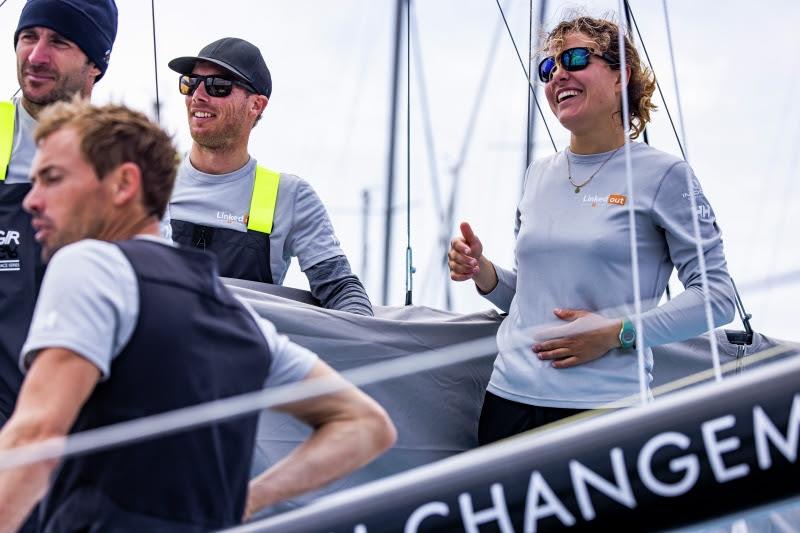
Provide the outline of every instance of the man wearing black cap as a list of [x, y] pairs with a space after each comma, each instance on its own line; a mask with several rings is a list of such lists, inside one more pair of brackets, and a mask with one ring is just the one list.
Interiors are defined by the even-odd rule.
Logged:
[[372, 308], [363, 286], [353, 273], [336, 236], [326, 211], [319, 198], [308, 183], [293, 175], [272, 171], [260, 166], [247, 150], [250, 133], [263, 114], [272, 90], [271, 75], [258, 48], [244, 39], [224, 38], [205, 46], [197, 56], [175, 58], [168, 65], [181, 75], [179, 81], [180, 92], [185, 96], [190, 130], [194, 142], [190, 152], [180, 166], [169, 209], [172, 223], [172, 237], [176, 242], [209, 250], [218, 257], [221, 276], [278, 284], [282, 284], [292, 257], [297, 257], [301, 268], [308, 278], [312, 294], [326, 307], [364, 315], [372, 315]]
[[40, 111], [53, 102], [70, 99], [76, 94], [89, 99], [94, 85], [106, 71], [117, 28], [117, 9], [113, 0], [28, 0], [23, 9], [13, 38], [17, 59], [17, 75], [22, 94], [13, 100], [0, 102], [0, 427], [12, 412], [22, 379], [17, 362], [30, 322], [42, 272], [39, 247], [35, 240], [30, 216], [22, 210], [22, 199], [30, 188], [29, 172], [36, 149], [33, 134]]

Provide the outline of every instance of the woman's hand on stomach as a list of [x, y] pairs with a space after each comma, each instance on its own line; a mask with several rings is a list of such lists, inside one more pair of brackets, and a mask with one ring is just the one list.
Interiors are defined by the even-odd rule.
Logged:
[[551, 327], [538, 332], [536, 337], [544, 340], [535, 343], [532, 347], [534, 353], [540, 360], [552, 360], [553, 368], [567, 368], [586, 363], [601, 357], [611, 350], [620, 346], [619, 337], [622, 321], [618, 319], [611, 319], [585, 310], [565, 309], [555, 309], [554, 313], [558, 318], [568, 323]]

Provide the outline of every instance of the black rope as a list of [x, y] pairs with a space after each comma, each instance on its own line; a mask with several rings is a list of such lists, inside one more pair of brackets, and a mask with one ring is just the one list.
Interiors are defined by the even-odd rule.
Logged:
[[155, 94], [156, 98], [155, 107], [156, 118], [158, 123], [160, 124], [160, 100], [159, 93], [158, 72], [157, 49], [155, 15], [154, 0], [151, 0], [151, 14], [152, 26], [153, 48], [154, 71], [155, 77]]
[[406, 38], [407, 52], [407, 166], [407, 195], [406, 206], [407, 228], [406, 269], [406, 290], [405, 305], [412, 305], [412, 300], [413, 285], [412, 278], [415, 270], [413, 266], [413, 257], [411, 243], [411, 99], [410, 101], [411, 92], [411, 0], [406, 0], [406, 18], [407, 34]]
[[[663, 103], [681, 153], [684, 160], [686, 160], [685, 151], [668, 106], [657, 77], [655, 77], [656, 82], [656, 86]], [[655, 70], [640, 31], [634, 15], [630, 6], [628, 0], [624, 0], [626, 11], [629, 13], [640, 42], [641, 42], [644, 53], [649, 65], [655, 76]]]
[[8, 0], [3, 0], [0, 4], [0, 8], [4, 7], [3, 6], [7, 1]]
[[497, 5], [517, 55], [525, 76], [535, 103], [541, 117], [549, 138], [554, 149], [554, 151], [559, 152], [556, 146], [543, 112], [536, 96], [535, 91], [528, 72], [520, 53], [514, 38], [499, 0], [495, 0]]

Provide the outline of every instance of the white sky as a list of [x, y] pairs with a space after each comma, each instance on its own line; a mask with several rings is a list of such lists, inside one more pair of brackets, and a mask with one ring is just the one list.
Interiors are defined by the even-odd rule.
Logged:
[[[374, 301], [379, 301], [381, 292], [389, 93], [395, 7], [389, 0], [192, 0], [155, 0], [162, 121], [184, 150], [189, 144], [182, 97], [178, 93], [176, 75], [165, 66], [172, 57], [196, 54], [203, 45], [223, 36], [239, 36], [259, 45], [273, 74], [274, 90], [267, 113], [251, 137], [250, 153], [268, 167], [297, 174], [310, 182], [325, 202], [354, 269], [361, 274]], [[800, 3], [793, 0], [668, 0], [668, 4], [690, 160], [716, 212], [723, 231], [730, 270], [740, 286], [800, 268], [800, 248], [796, 244], [799, 208], [800, 70]], [[484, 242], [487, 255], [500, 264], [511, 265], [513, 250], [513, 219], [524, 163], [526, 83], [508, 37], [503, 31], [461, 174], [456, 220], [469, 220]], [[453, 165], [458, 158], [499, 15], [495, 0], [415, 0], [415, 5], [441, 188], [448, 195]], [[445, 276], [435, 268], [439, 229], [424, 139], [416, 72], [412, 69], [411, 228], [416, 266], [414, 303], [442, 308]], [[116, 101], [150, 111], [154, 92], [150, 1], [117, 0], [120, 14], [119, 31], [109, 71], [94, 93], [95, 102]], [[757, 329], [774, 337], [797, 340], [799, 283], [743, 293]], [[678, 115], [661, 1], [656, 0], [630, 0], [673, 116]], [[404, 299], [406, 146], [402, 141], [398, 152], [395, 227], [389, 303], [399, 305]], [[0, 35], [6, 35], [7, 46], [0, 48], [0, 98], [10, 96], [16, 89], [12, 36], [24, 0], [9, 0], [0, 10]], [[507, 15], [519, 45], [527, 52], [528, 1], [506, 0]], [[551, 28], [565, 8], [583, 6], [594, 16], [616, 9], [617, 1], [562, 2], [550, 0], [546, 26]], [[650, 129], [651, 143], [664, 151], [678, 152], [663, 106]], [[489, 307], [467, 283], [452, 286], [455, 310], [465, 312]], [[371, 193], [366, 268], [363, 262], [361, 200], [364, 189]], [[542, 105], [559, 149], [565, 145], [569, 136]], [[539, 121], [536, 154], [545, 155], [552, 151]], [[306, 287], [306, 281], [295, 265], [285, 284]], [[405, 140], [405, 108], [403, 103], [399, 134]], [[405, 103], [405, 77], [399, 93]]]

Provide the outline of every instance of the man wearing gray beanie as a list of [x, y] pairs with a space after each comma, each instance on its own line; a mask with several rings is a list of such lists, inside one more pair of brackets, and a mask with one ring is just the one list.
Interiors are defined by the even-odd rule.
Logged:
[[22, 199], [31, 187], [29, 173], [36, 148], [33, 137], [40, 111], [53, 102], [70, 99], [76, 94], [89, 99], [94, 85], [106, 72], [117, 29], [117, 10], [114, 0], [28, 0], [23, 8], [14, 36], [14, 45], [17, 57], [17, 75], [22, 95], [9, 101], [0, 101], [0, 427], [4, 424], [14, 407], [22, 378], [17, 362], [30, 322], [43, 269], [39, 247], [31, 226], [31, 217], [21, 209]]

